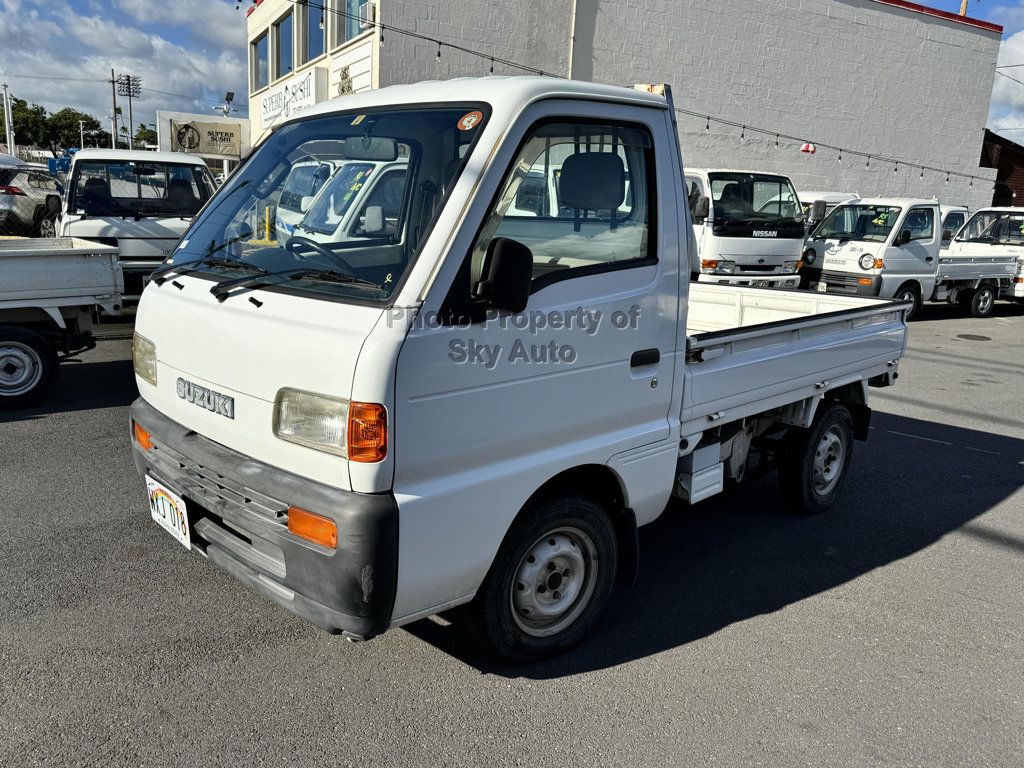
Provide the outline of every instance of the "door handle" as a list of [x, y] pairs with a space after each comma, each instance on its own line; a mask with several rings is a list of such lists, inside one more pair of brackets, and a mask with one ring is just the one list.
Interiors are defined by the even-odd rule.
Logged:
[[631, 368], [635, 368], [647, 365], [657, 364], [660, 360], [660, 351], [656, 348], [651, 348], [634, 352], [631, 356], [630, 361]]

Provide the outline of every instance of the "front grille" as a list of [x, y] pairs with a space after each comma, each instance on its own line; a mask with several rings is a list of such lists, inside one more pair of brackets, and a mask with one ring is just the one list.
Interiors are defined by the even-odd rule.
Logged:
[[823, 271], [819, 280], [831, 286], [859, 287], [860, 276], [848, 273], [831, 271]]
[[780, 265], [763, 265], [759, 264], [755, 265], [741, 265], [737, 264], [734, 269], [734, 273], [769, 273], [780, 269]]

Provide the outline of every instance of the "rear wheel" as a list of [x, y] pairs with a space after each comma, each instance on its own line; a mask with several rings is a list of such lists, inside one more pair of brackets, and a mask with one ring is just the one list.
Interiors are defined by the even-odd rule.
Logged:
[[912, 303], [912, 307], [906, 316], [908, 320], [918, 313], [922, 305], [922, 301], [919, 288], [913, 283], [907, 283], [900, 287], [893, 296], [894, 301], [907, 302]]
[[843, 486], [852, 457], [853, 441], [852, 417], [848, 409], [840, 403], [823, 404], [812, 426], [806, 429], [793, 429], [787, 437], [778, 472], [779, 489], [785, 505], [790, 511], [812, 514], [820, 513], [832, 507]]
[[606, 511], [593, 501], [580, 497], [566, 497], [540, 503], [526, 512], [508, 534], [475, 601], [468, 610], [471, 631], [480, 643], [495, 655], [510, 661], [529, 661], [556, 655], [576, 644], [594, 624], [610, 596], [615, 580], [617, 549], [614, 529]]
[[0, 327], [0, 409], [9, 409], [27, 407], [39, 401], [55, 378], [58, 362], [55, 348], [43, 337], [34, 331], [17, 327]]
[[995, 291], [991, 285], [981, 285], [974, 291], [970, 301], [970, 311], [972, 315], [977, 318], [983, 318], [991, 316], [995, 307], [996, 296]]

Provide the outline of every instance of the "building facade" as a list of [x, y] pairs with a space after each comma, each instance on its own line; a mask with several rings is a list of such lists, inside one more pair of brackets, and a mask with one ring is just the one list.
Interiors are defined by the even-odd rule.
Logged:
[[[558, 75], [607, 83], [670, 82], [679, 107], [697, 114], [679, 118], [684, 162], [691, 167], [743, 168], [787, 173], [800, 190], [931, 197], [976, 208], [991, 202], [994, 171], [979, 166], [1002, 28], [935, 10], [902, 0], [525, 0], [519, 2], [423, 0], [317, 0], [316, 6], [289, 0], [260, 0], [249, 13], [250, 100], [253, 143], [279, 118], [307, 105], [355, 91], [423, 80], [525, 72], [489, 59], [490, 55]], [[813, 154], [800, 151], [806, 141], [821, 147]], [[457, 45], [482, 53], [483, 57], [452, 48]], [[969, 174], [984, 180], [971, 182], [955, 174]], [[899, 165], [878, 158], [898, 158]]]

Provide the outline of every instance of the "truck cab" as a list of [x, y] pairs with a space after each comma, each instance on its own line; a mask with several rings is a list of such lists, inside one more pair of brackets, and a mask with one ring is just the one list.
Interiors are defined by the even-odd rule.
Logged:
[[85, 149], [74, 154], [57, 231], [59, 236], [90, 240], [118, 248], [125, 284], [124, 300], [135, 301], [141, 294], [146, 276], [166, 258], [191, 223], [193, 217], [213, 194], [216, 187], [204, 161], [197, 157], [180, 153], [121, 150]]
[[996, 257], [1001, 255], [1011, 257], [1014, 261], [1013, 273], [1008, 283], [1001, 288], [1000, 298], [1024, 303], [1024, 209], [1009, 207], [982, 208], [971, 217], [966, 225], [955, 234], [949, 246], [949, 256], [962, 258], [970, 255]]
[[949, 247], [955, 235], [959, 232], [970, 216], [969, 210], [966, 206], [954, 205], [940, 205], [941, 229], [942, 237], [940, 251], [946, 251]]
[[798, 287], [800, 279], [798, 274], [805, 228], [801, 202], [789, 178], [783, 175], [751, 171], [687, 169], [686, 180], [687, 195], [700, 264], [694, 264], [694, 271], [699, 273], [699, 281], [720, 284], [791, 288]]

